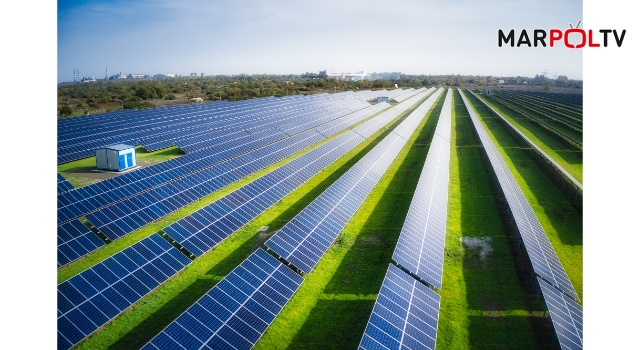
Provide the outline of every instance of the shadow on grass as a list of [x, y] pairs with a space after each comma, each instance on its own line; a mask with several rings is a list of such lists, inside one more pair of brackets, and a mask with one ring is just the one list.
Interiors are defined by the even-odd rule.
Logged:
[[[462, 263], [468, 308], [467, 312], [469, 344], [473, 349], [501, 349], [522, 348], [539, 349], [546, 345], [545, 339], [550, 342], [551, 338], [546, 336], [548, 329], [541, 321], [543, 304], [536, 301], [535, 283], [529, 281], [531, 269], [528, 265], [524, 250], [519, 250], [518, 243], [504, 224], [504, 214], [495, 198], [499, 197], [498, 190], [492, 185], [490, 164], [484, 157], [480, 144], [474, 136], [471, 121], [459, 97], [456, 101], [456, 123], [457, 138], [465, 145], [457, 147], [461, 204], [461, 228], [463, 237], [475, 239], [483, 239], [483, 246], [472, 247], [468, 244], [463, 244], [465, 251]], [[514, 316], [509, 313], [517, 309], [523, 316]]]
[[376, 300], [333, 300], [318, 300], [306, 321], [287, 349], [356, 349], [364, 332], [368, 318]]

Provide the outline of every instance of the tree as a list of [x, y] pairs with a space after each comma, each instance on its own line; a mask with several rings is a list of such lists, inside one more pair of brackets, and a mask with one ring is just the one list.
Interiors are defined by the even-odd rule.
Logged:
[[72, 114], [73, 111], [71, 107], [67, 105], [64, 105], [60, 110], [60, 115], [64, 117], [64, 116], [68, 116]]

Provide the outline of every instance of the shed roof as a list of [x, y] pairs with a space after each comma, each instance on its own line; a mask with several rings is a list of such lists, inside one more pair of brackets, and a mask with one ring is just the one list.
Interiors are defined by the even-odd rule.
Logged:
[[128, 149], [133, 148], [135, 147], [131, 145], [121, 144], [115, 144], [113, 145], [105, 146], [97, 148], [98, 149], [106, 149], [115, 150], [119, 151]]

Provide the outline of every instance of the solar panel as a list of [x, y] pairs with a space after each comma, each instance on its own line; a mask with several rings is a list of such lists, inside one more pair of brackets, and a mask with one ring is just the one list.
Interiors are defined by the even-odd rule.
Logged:
[[66, 179], [59, 173], [57, 173], [57, 192], [58, 194], [66, 192], [70, 190], [74, 189], [74, 186]]
[[466, 97], [461, 93], [462, 99], [470, 116], [476, 132], [481, 142], [500, 185], [502, 191], [506, 199], [523, 242], [534, 271], [540, 277], [558, 288], [575, 300], [580, 300], [569, 278], [538, 219], [512, 174]]
[[250, 349], [259, 339], [296, 291], [304, 279], [262, 249], [258, 249], [215, 286], [149, 342], [141, 349], [220, 348]]
[[[202, 142], [185, 146], [187, 151], [193, 151], [200, 150], [200, 152], [194, 153], [134, 171], [84, 187], [58, 197], [58, 223], [62, 223], [68, 220], [94, 211], [119, 201], [169, 182], [189, 175], [211, 177], [210, 174], [196, 174], [220, 163], [260, 149], [275, 142], [289, 139], [288, 133], [297, 133], [317, 126], [328, 120], [340, 118], [350, 111], [342, 105], [338, 109], [332, 112], [328, 112], [321, 118], [312, 118], [301, 125], [295, 126], [296, 130], [286, 129], [286, 134], [277, 129], [270, 129], [251, 134], [247, 131], [236, 133], [223, 134], [225, 131], [215, 134], [212, 139], [207, 139]], [[378, 110], [372, 106], [363, 110], [362, 117], [374, 114]], [[274, 126], [280, 126], [285, 121], [278, 121]], [[279, 143], [281, 149], [287, 146], [283, 143]], [[246, 156], [241, 159], [253, 159]], [[348, 127], [348, 123], [342, 127]]]
[[76, 219], [62, 225], [58, 226], [57, 235], [57, 249], [58, 253], [57, 264], [59, 268], [97, 249], [106, 244], [99, 237], [86, 226]]
[[358, 349], [435, 349], [439, 314], [440, 296], [433, 291], [393, 265], [390, 264]]
[[428, 154], [397, 244], [392, 259], [400, 265], [434, 287], [441, 289], [444, 257], [448, 197], [451, 119], [452, 89], [448, 89]]
[[191, 260], [158, 235], [154, 234], [58, 285], [57, 303], [58, 315], [58, 349], [67, 349], [80, 341], [126, 309], [189, 264]]
[[209, 104], [197, 106], [170, 107], [134, 112], [116, 112], [94, 117], [81, 117], [84, 125], [76, 121], [62, 120], [58, 122], [58, 162], [65, 162], [93, 155], [93, 150], [101, 145], [117, 143], [144, 144], [150, 139], [154, 145], [149, 148], [167, 147], [182, 139], [205, 132], [207, 128], [226, 129], [258, 123], [269, 124], [271, 119], [281, 118], [285, 115], [294, 115], [296, 110], [301, 111], [310, 107], [320, 111], [327, 106], [348, 103], [352, 105], [359, 103], [362, 109], [369, 104], [343, 93], [338, 96], [318, 96], [295, 99], [259, 99], [248, 102], [238, 102], [230, 104]]
[[[388, 135], [375, 147], [293, 219], [265, 243], [266, 246], [305, 273], [309, 274], [366, 198], [406, 143], [407, 139], [395, 133], [395, 128], [394, 132]], [[408, 138], [407, 133], [412, 133], [425, 115], [424, 109], [420, 109], [411, 113], [397, 128], [402, 134]], [[436, 92], [423, 103], [425, 108], [434, 103], [440, 93]]]
[[582, 306], [578, 304], [550, 285], [542, 279], [538, 278], [538, 282], [553, 324], [556, 335], [560, 345], [563, 350], [583, 349], [583, 311]]

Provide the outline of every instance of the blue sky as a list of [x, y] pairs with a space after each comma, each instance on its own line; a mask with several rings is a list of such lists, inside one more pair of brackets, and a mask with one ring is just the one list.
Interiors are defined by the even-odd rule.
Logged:
[[73, 69], [79, 69], [81, 75], [104, 78], [106, 66], [110, 75], [118, 72], [152, 74], [156, 72], [187, 75], [192, 72], [210, 74], [280, 74], [314, 72], [325, 69], [337, 72], [365, 70], [369, 72], [398, 71], [409, 74], [470, 74], [474, 75], [533, 76], [544, 70], [582, 80], [582, 50], [560, 48], [497, 47], [497, 29], [527, 29], [532, 33], [533, 29], [567, 28], [569, 24], [582, 19], [582, 1], [415, 1], [411, 0], [381, 1], [295, 1], [291, 0], [203, 1], [197, 0], [183, 1], [163, 0], [119, 1], [83, 0], [85, 1], [58, 1], [58, 82], [72, 81]]

